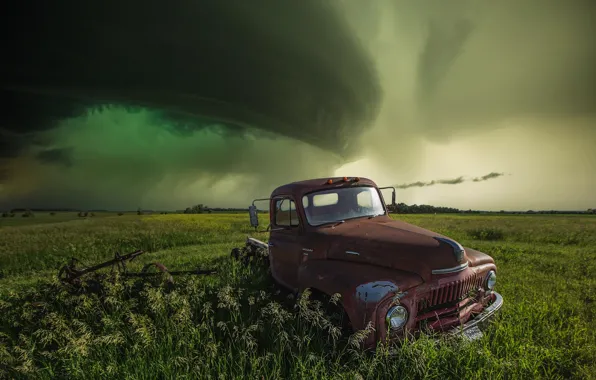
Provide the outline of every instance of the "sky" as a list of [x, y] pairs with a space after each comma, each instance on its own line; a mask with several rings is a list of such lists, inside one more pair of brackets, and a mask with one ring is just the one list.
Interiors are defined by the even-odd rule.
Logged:
[[[67, 207], [87, 209], [181, 209], [200, 202], [214, 207], [246, 207], [252, 199], [268, 196], [275, 187], [291, 181], [330, 176], [359, 176], [371, 178], [381, 186], [396, 186], [398, 202], [488, 210], [583, 210], [596, 207], [596, 43], [596, 6], [589, 0], [463, 1], [351, 0], [276, 2], [268, 0], [187, 2], [174, 0], [166, 9], [156, 0], [63, 1], [60, 8], [31, 0], [14, 3], [8, 11], [21, 29], [3, 32], [15, 38], [6, 44], [1, 94], [5, 106], [0, 118], [0, 209], [19, 207]], [[44, 7], [33, 15], [27, 9]]]

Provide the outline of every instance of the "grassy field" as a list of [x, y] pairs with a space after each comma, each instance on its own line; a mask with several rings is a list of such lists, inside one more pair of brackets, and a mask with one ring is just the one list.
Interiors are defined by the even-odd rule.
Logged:
[[[449, 340], [433, 341], [425, 337], [393, 347], [398, 354], [391, 356], [382, 348], [372, 355], [355, 349], [360, 335], [343, 336], [312, 303], [280, 296], [262, 269], [242, 267], [228, 259], [231, 248], [242, 245], [247, 235], [252, 235], [247, 215], [155, 215], [147, 216], [106, 214], [84, 219], [71, 212], [50, 216], [37, 213], [34, 218], [9, 218], [0, 221], [0, 378], [252, 378], [257, 379], [322, 378], [395, 378], [434, 379], [457, 378], [489, 379], [498, 378], [596, 378], [595, 274], [596, 270], [596, 216], [524, 216], [399, 215], [400, 219], [451, 236], [467, 246], [492, 254], [499, 266], [497, 289], [505, 298], [505, 307], [481, 340], [471, 343]], [[220, 271], [216, 276], [179, 276], [173, 289], [162, 286], [158, 280], [114, 279], [78, 292], [58, 284], [54, 277], [61, 264], [74, 255], [87, 265], [113, 257], [115, 250], [123, 253], [138, 249], [148, 250], [130, 269], [139, 269], [145, 262], [162, 261], [170, 270], [215, 267]]]

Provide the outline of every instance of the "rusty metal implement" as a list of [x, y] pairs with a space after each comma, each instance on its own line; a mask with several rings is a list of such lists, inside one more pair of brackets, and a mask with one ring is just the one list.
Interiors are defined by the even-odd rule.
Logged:
[[[61, 282], [71, 284], [76, 283], [82, 276], [94, 272], [104, 268], [111, 267], [113, 272], [115, 268], [122, 276], [135, 277], [148, 277], [163, 274], [165, 274], [168, 282], [173, 283], [173, 279], [172, 275], [186, 274], [207, 275], [216, 273], [216, 269], [176, 271], [170, 272], [163, 263], [156, 262], [147, 264], [142, 268], [141, 272], [128, 272], [126, 265], [129, 262], [146, 252], [139, 250], [123, 255], [116, 253], [114, 259], [92, 266], [80, 267], [80, 261], [75, 258], [71, 258], [70, 262], [61, 267], [57, 276]], [[158, 270], [151, 273], [150, 268], [155, 268]]]

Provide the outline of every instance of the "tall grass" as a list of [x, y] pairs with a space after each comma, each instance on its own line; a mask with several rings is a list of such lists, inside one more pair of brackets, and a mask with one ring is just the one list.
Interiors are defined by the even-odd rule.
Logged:
[[[493, 254], [499, 267], [497, 290], [505, 297], [505, 307], [481, 340], [472, 343], [457, 339], [433, 341], [429, 336], [378, 349], [373, 353], [361, 352], [358, 344], [370, 330], [347, 335], [323, 312], [323, 305], [310, 300], [308, 291], [296, 300], [271, 282], [268, 272], [257, 266], [246, 267], [228, 258], [230, 249], [241, 244], [250, 230], [245, 215], [160, 215], [112, 217], [0, 228], [0, 361], [0, 378], [266, 378], [344, 378], [348, 379], [385, 378], [443, 379], [448, 378], [594, 378], [596, 357], [594, 315], [596, 218], [444, 216], [417, 215], [400, 218], [458, 239], [462, 244]], [[81, 288], [62, 286], [52, 277], [59, 264], [72, 255], [91, 263], [111, 257], [116, 249], [122, 252], [141, 248], [149, 251], [132, 270], [149, 261], [160, 260], [172, 269], [213, 266], [219, 270], [217, 276], [178, 276], [174, 286], [168, 286], [159, 278], [143, 281], [104, 274], [90, 277]], [[501, 231], [501, 239], [489, 239], [469, 231]]]

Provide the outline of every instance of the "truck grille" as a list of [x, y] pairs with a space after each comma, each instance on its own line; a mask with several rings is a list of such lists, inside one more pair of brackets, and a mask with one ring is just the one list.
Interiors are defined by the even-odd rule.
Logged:
[[458, 301], [466, 297], [471, 290], [477, 289], [482, 286], [483, 277], [476, 274], [472, 274], [466, 278], [446, 284], [438, 288], [433, 289], [424, 297], [418, 300], [418, 311], [430, 308], [434, 306]]

